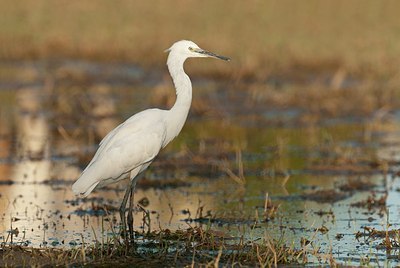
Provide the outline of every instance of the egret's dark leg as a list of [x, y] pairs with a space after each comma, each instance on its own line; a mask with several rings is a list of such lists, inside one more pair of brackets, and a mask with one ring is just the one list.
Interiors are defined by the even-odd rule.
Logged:
[[130, 239], [133, 243], [134, 240], [134, 236], [133, 221], [133, 216], [134, 198], [134, 194], [137, 178], [133, 178], [131, 182], [131, 187], [130, 198], [128, 214], [127, 219], [128, 227], [129, 229]]
[[126, 233], [127, 228], [126, 223], [125, 213], [126, 209], [126, 204], [130, 195], [132, 188], [132, 181], [130, 181], [129, 186], [128, 186], [126, 191], [122, 202], [119, 210], [120, 214], [121, 222], [121, 235]]

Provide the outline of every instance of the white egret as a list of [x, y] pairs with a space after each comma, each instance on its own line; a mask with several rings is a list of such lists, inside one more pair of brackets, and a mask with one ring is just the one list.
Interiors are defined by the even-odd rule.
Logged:
[[130, 197], [128, 217], [129, 231], [133, 238], [133, 219], [132, 212], [133, 196], [138, 175], [148, 167], [159, 152], [163, 148], [179, 134], [186, 120], [191, 105], [192, 95], [192, 87], [191, 80], [185, 72], [183, 66], [186, 59], [194, 57], [210, 57], [229, 61], [230, 59], [199, 48], [193, 41], [182, 40], [173, 44], [166, 52], [169, 52], [167, 65], [176, 90], [176, 102], [170, 110], [152, 109], [147, 109], [132, 116], [105, 136], [93, 158], [72, 187], [73, 193], [85, 197], [95, 189], [113, 183], [130, 176], [130, 183], [125, 193], [120, 209], [120, 213], [123, 232], [126, 232], [126, 225], [125, 214], [128, 197]]

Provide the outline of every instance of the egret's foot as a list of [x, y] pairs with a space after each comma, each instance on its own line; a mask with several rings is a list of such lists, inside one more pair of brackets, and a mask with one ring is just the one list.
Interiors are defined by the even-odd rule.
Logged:
[[127, 229], [126, 229], [121, 226], [120, 227], [119, 232], [119, 236], [124, 239], [128, 236], [129, 233]]
[[[136, 180], [132, 179], [130, 182], [130, 184], [125, 193], [124, 196], [123, 200], [119, 209], [120, 217], [121, 221], [120, 232], [121, 237], [125, 239], [127, 245], [129, 244], [127, 232], [127, 224], [125, 214], [126, 216], [126, 205], [129, 197], [130, 198], [132, 199], [132, 197]], [[133, 201], [130, 201], [130, 207], [132, 202]]]
[[119, 228], [119, 235], [128, 245], [128, 241], [129, 235], [127, 226], [125, 216], [124, 214], [121, 214], [121, 222]]
[[127, 250], [131, 247], [132, 244], [133, 246], [132, 240], [131, 242], [129, 231], [126, 229], [121, 228], [119, 234], [120, 237], [124, 246], [126, 247], [126, 251]]
[[132, 212], [131, 209], [128, 213], [127, 222], [129, 233], [129, 238], [133, 244], [134, 240], [134, 235], [133, 218]]
[[130, 194], [130, 199], [128, 212], [127, 217], [127, 223], [129, 230], [129, 238], [132, 244], [134, 243], [134, 227], [133, 222], [134, 224], [133, 211], [135, 206], [134, 205], [134, 189], [135, 183], [132, 183], [132, 187], [133, 187]]

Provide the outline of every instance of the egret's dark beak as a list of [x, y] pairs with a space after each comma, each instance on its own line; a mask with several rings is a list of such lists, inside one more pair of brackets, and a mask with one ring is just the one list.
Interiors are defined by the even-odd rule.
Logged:
[[214, 53], [198, 48], [192, 48], [192, 51], [200, 54], [214, 58], [220, 59], [226, 61], [230, 61], [230, 58], [224, 56], [218, 55]]

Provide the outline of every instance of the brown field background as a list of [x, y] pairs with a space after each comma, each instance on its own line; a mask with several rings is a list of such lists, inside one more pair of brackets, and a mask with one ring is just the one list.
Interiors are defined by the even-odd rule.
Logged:
[[[311, 200], [297, 195], [310, 196], [308, 190], [316, 189], [315, 196], [336, 196], [345, 192], [337, 188], [337, 181], [351, 184], [353, 178], [370, 179], [374, 183], [384, 177], [384, 188], [375, 188], [351, 189], [376, 204], [387, 199], [389, 195], [399, 190], [388, 179], [398, 176], [400, 89], [400, 1], [356, 0], [325, 1], [321, 0], [248, 0], [244, 1], [196, 0], [91, 0], [74, 1], [68, 0], [0, 0], [0, 176], [2, 191], [3, 234], [25, 224], [22, 216], [40, 209], [38, 199], [58, 223], [68, 219], [66, 229], [78, 222], [70, 220], [81, 207], [91, 210], [102, 209], [102, 203], [95, 201], [69, 206], [68, 200], [75, 200], [69, 187], [93, 156], [97, 143], [122, 120], [147, 107], [170, 108], [176, 99], [165, 65], [167, 54], [162, 52], [178, 40], [189, 39], [205, 49], [232, 58], [232, 62], [201, 60], [185, 65], [195, 87], [192, 105], [186, 128], [173, 143], [164, 150], [153, 164], [147, 181], [143, 178], [137, 200], [148, 196], [153, 208], [164, 213], [154, 214], [153, 227], [161, 214], [168, 218], [170, 209], [181, 215], [189, 206], [191, 211], [203, 211], [203, 205], [218, 216], [235, 219], [233, 229], [251, 229], [251, 240], [263, 244], [246, 252], [244, 265], [266, 266], [279, 253], [284, 257], [276, 262], [284, 263], [294, 256], [295, 264], [301, 260], [291, 240], [281, 241], [286, 229], [280, 228], [289, 221], [279, 219], [278, 241], [268, 236], [276, 231], [267, 227], [262, 239], [253, 239], [253, 228], [241, 227], [236, 218], [245, 219], [244, 224], [255, 215], [266, 224], [272, 217], [265, 213], [289, 212], [297, 237], [303, 248], [309, 247], [318, 260], [329, 257], [333, 267], [336, 263], [331, 241], [340, 239], [313, 228], [327, 225], [331, 235], [338, 231], [352, 248], [355, 229], [349, 205], [337, 206], [338, 210], [345, 210], [336, 220], [332, 210], [335, 199], [322, 208], [320, 201], [315, 208], [305, 203]], [[328, 238], [329, 254], [319, 250], [319, 244], [308, 241], [309, 234], [296, 227], [305, 223], [304, 217], [312, 218], [317, 209], [327, 214], [320, 226], [312, 223], [312, 239]], [[395, 223], [389, 213], [395, 203], [385, 203], [376, 214], [353, 213], [363, 218], [357, 224], [368, 226], [373, 215], [376, 220], [373, 226]], [[18, 247], [10, 253], [0, 250], [0, 266], [7, 266], [4, 256], [11, 256], [9, 266], [21, 266], [27, 263]], [[75, 257], [82, 253], [82, 261], [99, 259], [103, 262], [103, 248], [99, 249], [86, 254], [83, 246], [72, 252]], [[363, 246], [354, 253], [362, 266], [376, 243], [368, 244], [356, 238]], [[53, 256], [46, 253], [50, 264], [71, 264], [70, 252], [62, 252]], [[123, 195], [112, 188], [97, 195], [113, 205]], [[64, 226], [46, 228], [46, 219], [40, 215], [38, 233], [48, 237], [48, 230], [64, 232]], [[130, 261], [124, 244], [120, 252], [105, 257], [119, 264]], [[290, 196], [293, 192], [295, 199], [278, 199], [275, 207], [268, 196]], [[386, 238], [385, 243], [391, 243], [385, 256], [400, 242]], [[86, 228], [90, 222], [79, 218], [77, 228]], [[194, 266], [194, 254], [188, 249], [188, 264]], [[159, 189], [152, 186], [168, 176]], [[33, 260], [37, 253], [29, 251], [26, 255]], [[342, 229], [339, 224], [348, 222], [348, 230]], [[99, 230], [99, 218], [91, 217]], [[304, 200], [304, 214], [298, 214]], [[383, 210], [388, 215], [386, 223], [383, 217]], [[43, 187], [33, 193], [30, 188]], [[69, 232], [74, 241], [77, 233]], [[52, 199], [61, 209], [60, 215]], [[46, 260], [41, 258], [37, 261], [42, 265]], [[211, 243], [213, 250], [221, 247]], [[33, 179], [32, 184], [26, 182], [26, 178]], [[206, 249], [207, 258], [213, 255]], [[209, 245], [202, 240], [198, 245]], [[241, 238], [239, 248], [245, 244]], [[357, 184], [365, 185], [364, 179]]]
[[100, 0], [96, 1], [38, 0], [28, 0], [10, 1], [0, 0], [0, 59], [41, 59], [65, 57], [74, 57], [111, 61], [125, 61], [134, 62], [144, 66], [163, 66], [165, 62], [164, 50], [177, 40], [190, 39], [207, 49], [232, 57], [233, 61], [229, 68], [218, 63], [191, 67], [193, 72], [241, 74], [258, 77], [262, 77], [271, 70], [280, 70], [299, 65], [309, 68], [335, 69], [344, 68], [346, 72], [362, 74], [371, 73], [377, 74], [397, 72], [400, 60], [400, 23], [399, 18], [400, 2], [396, 1], [239, 1], [192, 0], [160, 1], [136, 1], [124, 0], [118, 1]]

